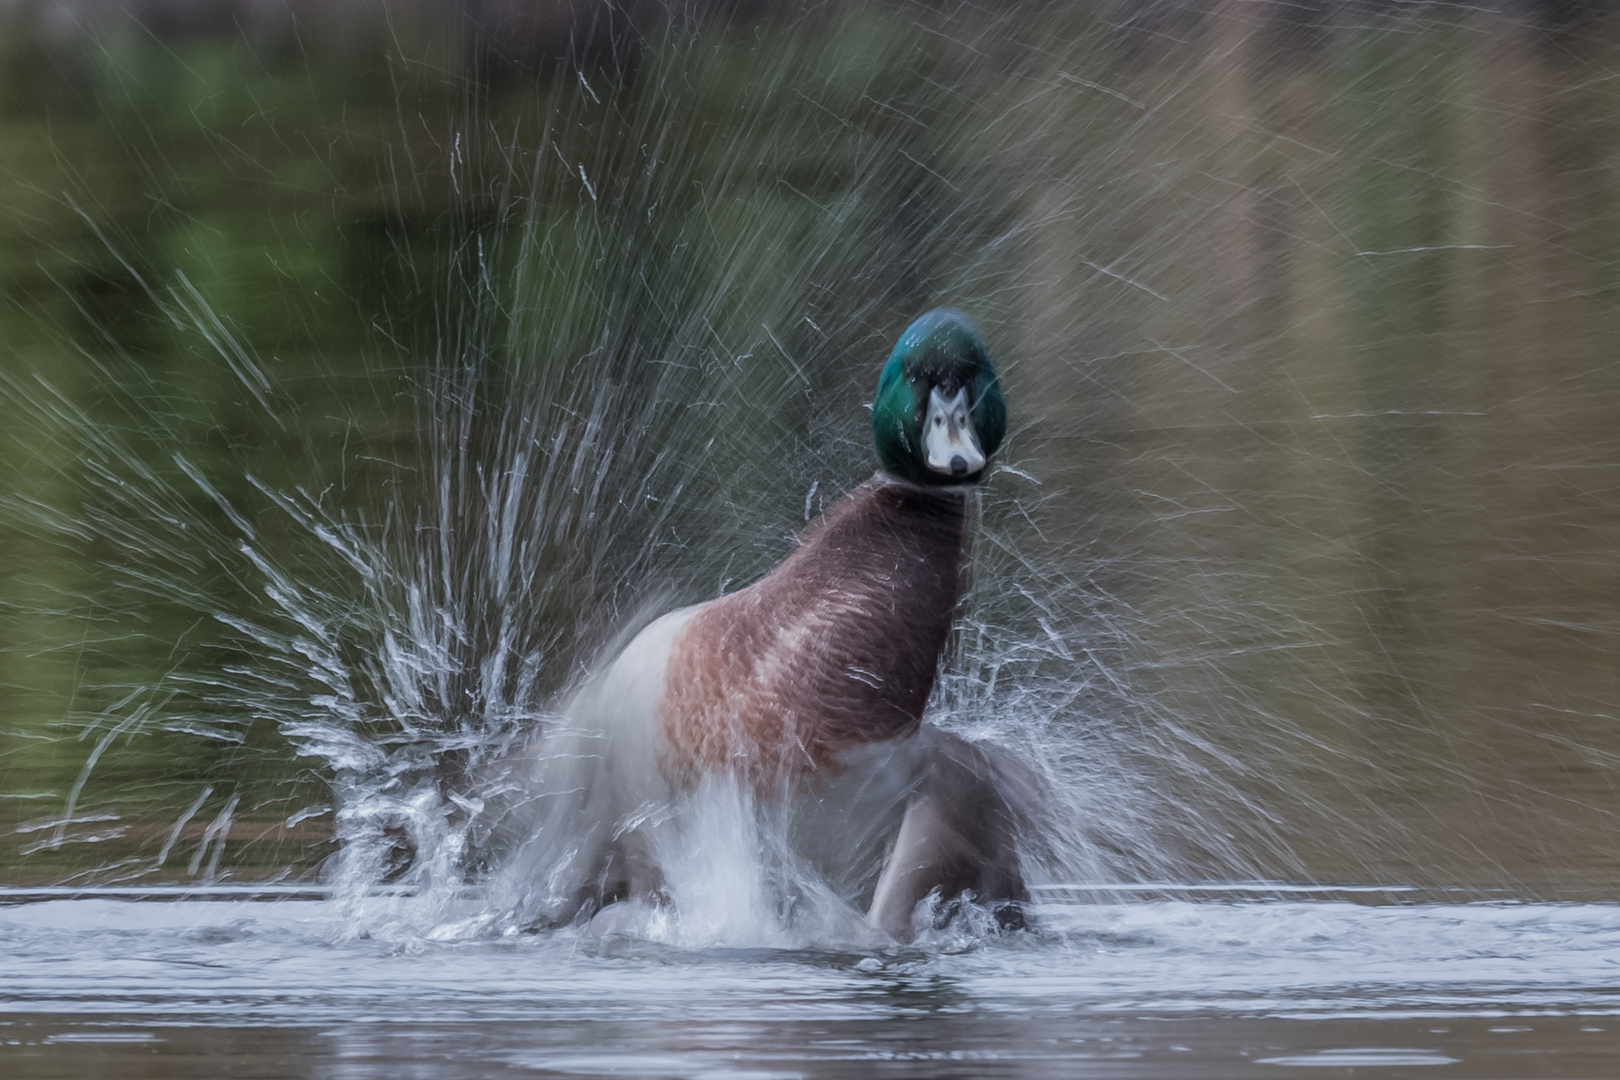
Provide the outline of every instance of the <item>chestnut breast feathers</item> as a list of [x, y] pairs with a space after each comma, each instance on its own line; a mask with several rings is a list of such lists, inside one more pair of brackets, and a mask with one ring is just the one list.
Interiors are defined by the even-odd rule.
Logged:
[[878, 478], [850, 493], [805, 534], [798, 548], [760, 582], [700, 606], [674, 643], [659, 704], [666, 745], [665, 769], [675, 778], [689, 779], [704, 771], [732, 769], [760, 785], [795, 786], [808, 771], [836, 768], [837, 754], [856, 745], [904, 737], [918, 729], [955, 610], [966, 520], [965, 500], [958, 495], [921, 489]]

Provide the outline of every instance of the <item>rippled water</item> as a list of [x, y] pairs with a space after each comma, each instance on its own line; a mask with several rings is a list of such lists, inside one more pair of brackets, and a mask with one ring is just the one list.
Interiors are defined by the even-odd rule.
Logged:
[[576, 933], [476, 935], [455, 920], [423, 922], [410, 897], [373, 897], [357, 908], [291, 891], [270, 903], [232, 897], [144, 902], [114, 893], [67, 898], [14, 890], [0, 909], [0, 1059], [6, 1075], [268, 1075], [760, 1077], [1209, 1076], [1331, 1075], [1520, 1076], [1613, 1076], [1620, 1068], [1620, 906], [1610, 904], [1386, 903], [1400, 892], [1230, 900], [1200, 897], [1042, 902], [1037, 932], [987, 941], [938, 939], [922, 947], [857, 952], [674, 947], [629, 939], [596, 939]]

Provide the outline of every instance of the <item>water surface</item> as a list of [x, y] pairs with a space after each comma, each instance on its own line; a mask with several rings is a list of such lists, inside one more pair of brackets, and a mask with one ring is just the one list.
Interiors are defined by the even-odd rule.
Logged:
[[1620, 907], [1611, 904], [1385, 903], [1278, 895], [1265, 899], [1052, 900], [1038, 905], [1039, 931], [990, 940], [943, 936], [917, 947], [850, 951], [676, 946], [641, 940], [591, 938], [572, 931], [484, 936], [451, 918], [424, 922], [409, 897], [372, 897], [357, 908], [319, 899], [37, 899], [0, 908], [5, 978], [0, 994], [0, 1053], [7, 1075], [297, 1075], [751, 1077], [1226, 1076], [1353, 1075], [1458, 1077], [1611, 1076], [1620, 1064]]

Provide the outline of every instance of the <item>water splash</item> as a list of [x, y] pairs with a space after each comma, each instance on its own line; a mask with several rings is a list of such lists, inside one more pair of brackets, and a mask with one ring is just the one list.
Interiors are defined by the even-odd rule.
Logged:
[[[510, 793], [487, 783], [491, 769], [554, 720], [557, 707], [624, 634], [663, 609], [745, 583], [781, 555], [787, 536], [871, 466], [863, 409], [887, 323], [928, 292], [910, 272], [933, 252], [953, 252], [952, 293], [973, 298], [1019, 227], [969, 225], [990, 179], [982, 168], [940, 174], [913, 119], [879, 107], [855, 136], [832, 131], [825, 146], [846, 158], [830, 202], [796, 190], [765, 200], [725, 162], [728, 147], [759, 141], [766, 161], [793, 158], [770, 117], [823, 74], [821, 107], [849, 96], [851, 56], [790, 35], [768, 65], [737, 47], [707, 77], [743, 72], [762, 108], [717, 107], [728, 134], [714, 142], [675, 119], [710, 95], [696, 39], [670, 28], [631, 85], [581, 72], [582, 93], [550, 93], [516, 139], [480, 132], [478, 110], [434, 135], [445, 157], [415, 166], [414, 184], [437, 172], [456, 191], [498, 196], [494, 221], [452, 217], [426, 253], [397, 240], [388, 256], [417, 280], [412, 295], [432, 313], [413, 342], [408, 317], [382, 337], [407, 355], [369, 357], [358, 374], [374, 395], [404, 395], [412, 424], [381, 454], [329, 453], [313, 421], [333, 407], [346, 437], [362, 424], [356, 400], [311, 398], [257, 350], [196, 275], [144, 271], [87, 208], [77, 213], [178, 344], [219, 363], [254, 428], [291, 444], [271, 479], [239, 448], [203, 461], [171, 396], [182, 387], [143, 376], [139, 358], [109, 333], [112, 355], [85, 358], [104, 381], [119, 422], [92, 415], [48, 379], [7, 376], [7, 390], [37, 431], [72, 441], [84, 468], [72, 475], [81, 513], [13, 496], [7, 506], [62, 542], [97, 547], [107, 590], [88, 600], [117, 624], [151, 604], [194, 641], [80, 726], [95, 742], [52, 840], [64, 845], [77, 798], [106, 749], [161, 735], [237, 746], [180, 812], [155, 858], [101, 867], [110, 876], [152, 874], [167, 865], [191, 819], [222, 798], [184, 868], [212, 880], [243, 798], [240, 770], [286, 775], [293, 755], [328, 789], [299, 795], [284, 823], [331, 818], [335, 853], [323, 871], [360, 910], [371, 886], [393, 883], [437, 900], [412, 910], [451, 913], [467, 881], [500, 874], [478, 842], [487, 804]], [[1163, 866], [1170, 854], [1149, 834], [1165, 803], [1122, 764], [1117, 741], [1143, 705], [1119, 659], [1125, 627], [1098, 571], [1041, 532], [1040, 514], [1054, 494], [1018, 464], [1016, 437], [1009, 461], [989, 482], [964, 624], [930, 715], [933, 723], [1009, 743], [1050, 774], [1060, 825], [1043, 848], [1048, 876], [1098, 878]], [[707, 786], [694, 796], [663, 854], [680, 923], [660, 930], [674, 940], [801, 941], [848, 928], [850, 914], [793, 856], [771, 809]], [[1162, 725], [1138, 732], [1182, 760], [1196, 735]], [[1241, 864], [1235, 849], [1199, 826], [1204, 845]], [[1205, 803], [1216, 787], [1243, 803], [1225, 779], [1206, 771]], [[917, 27], [896, 23], [891, 49], [903, 50]], [[936, 203], [932, 224], [915, 216], [921, 199]], [[612, 122], [630, 129], [612, 141], [596, 135]], [[564, 836], [550, 866], [567, 861]]]
[[[817, 26], [650, 24], [633, 69], [586, 65], [507, 91], [403, 54], [375, 116], [324, 119], [340, 139], [311, 161], [339, 179], [304, 218], [341, 217], [342, 259], [271, 242], [159, 185], [147, 193], [168, 230], [156, 238], [84, 190], [50, 204], [79, 239], [45, 241], [108, 295], [60, 279], [79, 321], [38, 327], [39, 356], [0, 370], [18, 482], [0, 494], [17, 536], [71, 568], [7, 608], [48, 638], [37, 659], [75, 658], [60, 739], [76, 739], [72, 774], [32, 792], [43, 812], [18, 832], [49, 876], [312, 875], [311, 849], [357, 905], [379, 881], [415, 890], [457, 926], [467, 877], [488, 877], [478, 823], [502, 793], [484, 780], [630, 631], [663, 610], [745, 584], [783, 555], [792, 533], [872, 467], [862, 405], [894, 331], [941, 301], [972, 310], [1005, 371], [1016, 429], [982, 499], [970, 591], [930, 720], [1013, 748], [1048, 774], [1059, 821], [1043, 859], [1048, 878], [1078, 882], [1264, 876], [1520, 876], [1510, 848], [1536, 827], [1440, 867], [1459, 845], [1430, 818], [1607, 819], [1599, 793], [1536, 802], [1539, 787], [1471, 746], [1538, 748], [1606, 775], [1609, 685], [1581, 652], [1504, 703], [1472, 696], [1464, 671], [1523, 670], [1496, 635], [1505, 621], [1613, 643], [1600, 613], [1497, 589], [1498, 567], [1539, 565], [1588, 584], [1610, 564], [1567, 537], [1612, 528], [1613, 484], [1568, 479], [1574, 504], [1490, 486], [1526, 462], [1500, 459], [1498, 427], [1533, 433], [1538, 475], [1604, 477], [1614, 390], [1601, 364], [1528, 388], [1512, 348], [1497, 356], [1501, 390], [1476, 390], [1474, 320], [1491, 295], [1467, 284], [1533, 244], [1525, 223], [1565, 219], [1423, 141], [1401, 142], [1389, 102], [1414, 95], [1467, 121], [1498, 112], [1419, 54], [1436, 41], [1455, 59], [1506, 48], [1527, 72], [1513, 86], [1556, 85], [1512, 19], [1455, 13], [1313, 28], [1274, 96], [1257, 82], [1275, 25], [1196, 6], [1126, 17], [859, 11]], [[770, 811], [711, 791], [691, 812], [714, 837], [670, 854], [697, 899], [709, 857], [736, 895], [688, 902], [668, 939], [697, 941], [738, 919], [749, 941], [841, 932], [780, 902], [814, 883], [774, 848]], [[207, 64], [116, 39], [99, 53], [109, 105], [131, 132], [157, 86], [178, 97], [214, 158], [231, 148]], [[325, 822], [333, 839], [255, 867], [237, 860], [243, 831], [287, 832]], [[312, 265], [284, 311], [222, 247], [224, 235], [291, 280], [296, 254]], [[1450, 283], [1451, 307], [1421, 308], [1415, 265]], [[1546, 525], [1561, 556], [1530, 560], [1540, 541], [1490, 530]], [[1388, 185], [1435, 214], [1379, 217]], [[1463, 358], [1416, 375], [1399, 361], [1419, 349]], [[1453, 545], [1434, 522], [1479, 517], [1490, 525]], [[157, 142], [131, 150], [143, 174], [173, 171]], [[1450, 691], [1481, 706], [1482, 727], [1443, 710]], [[231, 123], [280, 139], [259, 103]], [[360, 313], [334, 334], [321, 303]], [[1412, 613], [1430, 585], [1442, 592], [1427, 623]], [[291, 167], [269, 190], [290, 199], [300, 183]]]

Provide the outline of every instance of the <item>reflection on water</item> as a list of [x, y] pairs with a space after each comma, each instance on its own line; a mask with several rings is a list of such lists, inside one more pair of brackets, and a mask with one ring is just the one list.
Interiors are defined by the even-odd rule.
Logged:
[[77, 1075], [100, 1065], [120, 1075], [213, 1075], [226, 1058], [259, 1075], [375, 1075], [401, 1069], [431, 1077], [489, 1076], [507, 1070], [569, 1076], [1007, 1076], [1234, 1077], [1353, 1067], [1387, 1075], [1471, 1076], [1610, 1075], [1620, 1060], [1613, 968], [1620, 959], [1620, 910], [1611, 905], [1468, 904], [1367, 907], [1341, 902], [1234, 903], [1175, 901], [1040, 906], [1040, 931], [957, 952], [910, 948], [874, 953], [678, 950], [627, 940], [596, 941], [570, 933], [461, 938], [400, 932], [410, 900], [384, 899], [362, 921], [377, 932], [356, 938], [349, 911], [322, 901], [125, 901], [85, 898], [0, 906], [7, 976], [0, 1016], [0, 1059], [10, 1077]]

